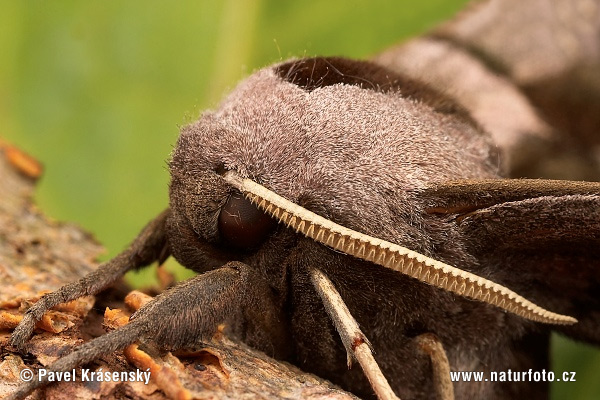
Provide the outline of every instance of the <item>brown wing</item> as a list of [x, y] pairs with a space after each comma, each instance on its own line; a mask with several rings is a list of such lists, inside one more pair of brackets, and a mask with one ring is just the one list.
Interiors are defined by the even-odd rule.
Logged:
[[458, 181], [439, 184], [425, 190], [421, 194], [427, 203], [427, 212], [452, 221], [470, 252], [477, 258], [481, 267], [489, 270], [495, 279], [535, 302], [544, 304], [555, 312], [571, 315], [580, 321], [572, 327], [560, 328], [568, 335], [595, 343], [600, 343], [600, 183], [541, 180], [507, 180]]

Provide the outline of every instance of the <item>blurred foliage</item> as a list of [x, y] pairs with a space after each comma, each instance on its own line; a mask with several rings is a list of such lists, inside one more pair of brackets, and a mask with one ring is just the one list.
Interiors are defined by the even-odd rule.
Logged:
[[[168, 172], [166, 164], [180, 126], [196, 119], [202, 109], [213, 106], [241, 78], [258, 68], [292, 56], [335, 55], [364, 58], [404, 38], [422, 33], [464, 6], [466, 0], [386, 1], [349, 0], [319, 1], [238, 0], [161, 2], [153, 0], [85, 2], [67, 0], [59, 2], [33, 1], [3, 1], [0, 16], [0, 136], [20, 146], [43, 162], [46, 169], [37, 194], [38, 205], [57, 220], [75, 221], [91, 231], [108, 249], [107, 258], [122, 250], [144, 224], [167, 205]], [[558, 347], [565, 350], [556, 353], [554, 372], [569, 368], [581, 372], [576, 383], [556, 385], [555, 398], [592, 399], [600, 392], [598, 383], [592, 381], [600, 363], [598, 352], [561, 340]], [[147, 272], [129, 279], [142, 283], [152, 281]], [[177, 270], [180, 277], [190, 274]]]

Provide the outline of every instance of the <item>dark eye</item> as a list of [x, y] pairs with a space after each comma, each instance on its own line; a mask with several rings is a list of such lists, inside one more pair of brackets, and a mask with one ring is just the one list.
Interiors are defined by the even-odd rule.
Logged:
[[276, 221], [266, 214], [261, 211], [240, 193], [232, 193], [220, 212], [218, 222], [219, 231], [222, 239], [228, 244], [239, 249], [247, 250], [255, 247], [265, 240], [268, 235], [276, 225]]

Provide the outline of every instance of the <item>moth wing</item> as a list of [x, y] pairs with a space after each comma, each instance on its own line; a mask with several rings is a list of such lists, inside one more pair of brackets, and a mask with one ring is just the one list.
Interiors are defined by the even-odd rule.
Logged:
[[598, 344], [600, 340], [600, 183], [544, 180], [509, 179], [475, 181], [469, 180], [442, 183], [431, 186], [420, 193], [426, 203], [426, 212], [436, 218], [442, 218], [464, 238], [468, 251], [477, 258], [482, 273], [492, 280], [508, 287], [532, 301], [555, 312], [572, 316], [580, 320], [576, 325], [559, 328], [570, 336]]

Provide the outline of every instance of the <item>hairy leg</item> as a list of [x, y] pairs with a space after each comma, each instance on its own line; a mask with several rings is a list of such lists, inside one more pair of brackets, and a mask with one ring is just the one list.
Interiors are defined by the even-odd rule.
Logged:
[[170, 255], [167, 242], [166, 224], [170, 211], [168, 208], [147, 224], [128, 248], [111, 260], [101, 265], [94, 271], [75, 282], [68, 284], [53, 292], [42, 296], [26, 313], [23, 319], [11, 336], [11, 344], [22, 350], [25, 343], [33, 332], [36, 322], [40, 320], [46, 311], [59, 304], [73, 300], [86, 295], [94, 295], [107, 287], [128, 271], [132, 269], [150, 264], [155, 261], [162, 262]]
[[[110, 353], [127, 346], [142, 338], [153, 340], [159, 345], [173, 349], [194, 345], [203, 339], [208, 340], [214, 335], [219, 324], [225, 323], [227, 332], [239, 337], [255, 348], [278, 355], [285, 349], [286, 330], [279, 310], [277, 310], [268, 284], [259, 273], [244, 264], [237, 262], [230, 262], [224, 266], [189, 279], [162, 293], [131, 316], [129, 324], [84, 344], [48, 367], [48, 371], [56, 372], [67, 371], [93, 360], [104, 354]], [[35, 380], [21, 386], [8, 399], [22, 399], [29, 393], [47, 382]]]

